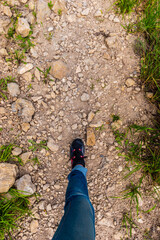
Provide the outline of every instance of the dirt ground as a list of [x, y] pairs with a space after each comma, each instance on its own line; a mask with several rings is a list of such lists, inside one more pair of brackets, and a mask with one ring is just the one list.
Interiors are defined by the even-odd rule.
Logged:
[[[27, 63], [31, 63], [34, 67], [29, 71], [37, 77], [27, 78], [17, 73], [18, 66], [5, 61], [4, 57], [0, 55], [0, 75], [4, 77], [10, 75], [14, 77], [20, 88], [20, 96], [32, 102], [35, 108], [35, 112], [27, 131], [23, 130], [23, 120], [12, 111], [12, 104], [18, 97], [8, 96], [8, 100], [0, 100], [0, 106], [5, 108], [5, 112], [0, 119], [0, 127], [4, 128], [0, 133], [0, 143], [4, 144], [11, 141], [18, 135], [16, 141], [24, 150], [28, 151], [28, 139], [36, 141], [52, 139], [59, 148], [57, 152], [42, 150], [36, 153], [40, 161], [40, 165], [33, 165], [30, 161], [20, 168], [19, 177], [26, 173], [30, 174], [40, 196], [38, 205], [33, 198], [33, 211], [38, 222], [38, 230], [32, 234], [30, 230], [31, 217], [26, 218], [22, 223], [22, 229], [14, 235], [14, 240], [47, 240], [51, 239], [63, 214], [67, 176], [70, 172], [69, 147], [74, 138], [81, 137], [86, 144], [86, 130], [89, 125], [88, 115], [91, 111], [96, 114], [91, 123], [103, 125], [102, 129], [94, 130], [96, 141], [95, 146], [86, 146], [88, 175], [87, 175], [90, 198], [95, 209], [96, 223], [96, 240], [116, 240], [125, 239], [125, 229], [121, 228], [122, 214], [129, 209], [129, 201], [110, 198], [114, 196], [119, 196], [121, 191], [124, 190], [129, 181], [123, 180], [125, 162], [123, 158], [118, 156], [118, 152], [115, 148], [116, 144], [111, 125], [113, 114], [119, 115], [122, 122], [122, 129], [131, 123], [146, 124], [152, 119], [156, 110], [146, 98], [139, 79], [140, 63], [139, 57], [134, 53], [133, 46], [136, 36], [127, 33], [121, 25], [124, 21], [121, 16], [116, 16], [112, 8], [112, 3], [108, 0], [83, 0], [67, 0], [65, 3], [66, 7], [60, 16], [52, 10], [43, 16], [43, 20], [33, 24], [34, 50], [27, 53]], [[160, 231], [159, 210], [157, 209], [149, 214], [140, 212], [137, 222], [138, 228], [134, 228], [132, 239], [143, 240], [145, 230], [150, 231], [152, 239], [156, 240], [160, 239]], [[67, 64], [69, 71], [63, 79], [55, 79], [44, 85], [42, 74], [38, 76], [36, 67], [44, 70], [56, 60], [60, 60]], [[147, 210], [155, 204], [152, 197], [148, 196], [139, 202], [142, 210]], [[21, 0], [17, 7], [25, 19], [31, 10]], [[14, 46], [14, 42], [7, 40], [5, 47], [8, 53]], [[129, 77], [134, 80], [133, 86], [127, 86], [126, 81]], [[83, 102], [81, 98], [83, 93], [87, 93], [88, 100]], [[38, 1], [29, 0], [35, 4], [37, 13]], [[5, 14], [1, 11], [0, 19], [6, 18]], [[6, 37], [2, 34], [1, 42]]]

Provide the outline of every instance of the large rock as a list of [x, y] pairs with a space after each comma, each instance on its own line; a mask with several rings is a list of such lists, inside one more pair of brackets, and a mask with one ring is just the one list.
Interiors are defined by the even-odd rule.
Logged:
[[8, 191], [13, 185], [15, 181], [16, 176], [18, 172], [18, 167], [14, 164], [4, 163], [0, 163], [0, 193], [3, 193], [8, 192]]
[[87, 130], [87, 145], [90, 146], [94, 146], [95, 144], [95, 137], [94, 130], [92, 128], [88, 127]]
[[43, 0], [38, 0], [37, 3], [37, 22], [40, 23], [47, 19], [50, 15], [51, 13], [51, 11], [48, 6], [48, 2]]
[[12, 13], [9, 6], [5, 6], [1, 5], [1, 9], [4, 13], [6, 15], [9, 17], [12, 17]]
[[18, 18], [18, 21], [16, 29], [16, 33], [21, 35], [23, 37], [27, 37], [30, 31], [31, 30], [29, 25], [26, 19], [24, 18]]
[[11, 96], [14, 97], [18, 96], [20, 93], [19, 85], [17, 83], [11, 82], [13, 83], [8, 83], [7, 86], [8, 91]]
[[20, 66], [17, 71], [19, 72], [17, 73], [21, 75], [29, 71], [33, 68], [33, 64], [29, 63], [28, 64], [24, 64], [20, 65]]
[[50, 74], [54, 76], [52, 77], [54, 77], [61, 80], [63, 78], [67, 76], [68, 72], [68, 68], [66, 64], [60, 60], [56, 61], [51, 64], [51, 67]]
[[55, 13], [58, 13], [58, 10], [62, 10], [62, 12], [66, 12], [67, 11], [66, 6], [66, 2], [63, 0], [55, 0], [57, 1], [53, 1], [55, 2], [53, 8], [52, 8]]
[[18, 114], [18, 116], [22, 117], [24, 123], [25, 122], [30, 122], [32, 119], [32, 117], [35, 111], [35, 109], [32, 103], [29, 101], [25, 99], [20, 98], [16, 100], [12, 105], [12, 111]]
[[36, 189], [35, 185], [33, 184], [31, 180], [31, 176], [28, 174], [25, 175], [20, 178], [21, 179], [16, 180], [15, 185], [18, 190], [22, 191], [21, 193], [24, 195], [31, 195], [35, 193]]

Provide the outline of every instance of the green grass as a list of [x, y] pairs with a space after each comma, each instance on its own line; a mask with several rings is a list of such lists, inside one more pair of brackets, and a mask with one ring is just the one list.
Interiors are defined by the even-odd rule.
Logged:
[[54, 80], [50, 79], [48, 75], [49, 75], [51, 69], [51, 65], [50, 67], [44, 70], [44, 71], [37, 67], [37, 68], [43, 75], [43, 81], [46, 85], [47, 84], [49, 79], [49, 81], [53, 81]]
[[32, 150], [33, 152], [43, 149], [49, 150], [47, 146], [47, 141], [40, 141], [40, 143], [36, 143], [36, 142], [32, 140], [28, 140], [28, 142], [32, 145], [29, 146], [29, 150]]
[[29, 52], [30, 48], [35, 46], [36, 45], [32, 42], [32, 38], [33, 40], [34, 38], [32, 35], [33, 31], [32, 30], [28, 33], [30, 34], [26, 37], [22, 37], [21, 35], [17, 35], [15, 38], [15, 40], [21, 48], [22, 50], [23, 48], [24, 53], [25, 53]]
[[118, 115], [112, 115], [112, 119], [114, 123], [116, 121], [121, 119], [120, 118]]
[[48, 1], [48, 6], [52, 11], [53, 5], [52, 1], [51, 0], [49, 3]]
[[140, 1], [138, 0], [118, 0], [114, 3], [116, 6], [117, 12], [122, 14], [125, 15], [123, 14], [128, 14], [132, 12], [137, 5], [138, 5]]
[[12, 236], [13, 230], [18, 229], [19, 226], [18, 221], [22, 219], [23, 217], [27, 215], [31, 215], [31, 211], [29, 208], [30, 203], [28, 197], [28, 196], [21, 194], [18, 190], [11, 188], [8, 193], [10, 194], [11, 198], [11, 199], [8, 198], [4, 195], [0, 194], [0, 238], [1, 240], [5, 240], [6, 239], [5, 236], [9, 237], [9, 239], [12, 239]]
[[7, 84], [11, 82], [14, 82], [14, 78], [10, 77], [12, 76], [8, 76], [4, 78], [1, 78], [0, 81], [0, 97], [5, 98], [3, 99], [7, 100], [7, 94], [6, 96], [7, 92]]
[[14, 144], [7, 144], [9, 145], [4, 145], [0, 146], [0, 162], [15, 162], [13, 161], [17, 162], [18, 161], [20, 165], [23, 165], [22, 159], [18, 156], [14, 156], [12, 153], [12, 151], [16, 145]]
[[15, 50], [14, 53], [14, 59], [16, 60], [16, 64], [19, 65], [22, 63], [27, 63], [22, 60], [25, 59], [25, 51], [24, 50], [20, 51], [22, 50]]
[[62, 10], [60, 9], [58, 9], [58, 15], [61, 16], [62, 14]]
[[125, 227], [127, 235], [130, 235], [128, 236], [132, 237], [132, 231], [133, 227], [136, 228], [137, 228], [137, 226], [133, 219], [131, 214], [129, 213], [125, 213], [127, 212], [123, 213], [122, 222], [122, 227]]

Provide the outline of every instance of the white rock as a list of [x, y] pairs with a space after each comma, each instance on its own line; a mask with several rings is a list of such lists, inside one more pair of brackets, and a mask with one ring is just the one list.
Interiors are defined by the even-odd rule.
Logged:
[[89, 94], [85, 93], [83, 93], [81, 97], [81, 101], [83, 101], [84, 102], [89, 100], [90, 98]]
[[102, 126], [104, 123], [103, 121], [99, 121], [95, 123], [91, 123], [89, 126], [93, 128], [97, 128]]
[[7, 86], [8, 91], [11, 96], [14, 97], [18, 96], [20, 93], [19, 85], [17, 83], [11, 82], [13, 83], [8, 83]]
[[128, 78], [125, 83], [127, 87], [131, 87], [136, 85], [135, 81], [131, 78]]
[[78, 124], [73, 124], [72, 126], [72, 130], [76, 130], [78, 126], [76, 125]]
[[17, 147], [12, 150], [12, 154], [15, 156], [19, 156], [22, 152], [22, 149], [19, 147]]
[[51, 211], [52, 209], [51, 204], [48, 204], [46, 208], [47, 211]]
[[47, 146], [51, 151], [56, 152], [57, 152], [59, 148], [59, 146], [55, 144], [54, 140], [51, 138], [49, 138], [47, 144]]
[[32, 47], [31, 47], [30, 51], [31, 55], [35, 58], [38, 58], [38, 54], [36, 50]]
[[54, 30], [54, 28], [53, 27], [49, 27], [48, 30], [48, 32], [50, 32]]
[[114, 17], [114, 15], [112, 13], [109, 17], [109, 20], [112, 21], [113, 21]]
[[16, 176], [18, 172], [18, 167], [14, 164], [4, 163], [0, 163], [0, 193], [3, 193], [8, 192], [8, 191], [13, 185], [15, 181]]
[[94, 15], [96, 17], [101, 17], [103, 14], [102, 10], [97, 10]]
[[6, 112], [5, 108], [4, 107], [0, 107], [0, 114], [5, 114]]
[[37, 22], [40, 23], [42, 22], [42, 24], [44, 20], [50, 16], [51, 12], [51, 11], [48, 6], [48, 2], [43, 0], [38, 0], [37, 3]]
[[88, 114], [88, 122], [91, 122], [93, 119], [95, 115], [92, 111]]
[[32, 76], [31, 72], [28, 72], [24, 73], [22, 77], [27, 81], [30, 82], [32, 81]]
[[7, 17], [12, 17], [12, 13], [9, 6], [3, 6], [2, 4], [1, 8], [5, 15], [9, 16]]
[[90, 10], [91, 9], [88, 8], [84, 9], [81, 13], [82, 16], [87, 16], [89, 14]]
[[116, 46], [116, 37], [114, 36], [112, 37], [107, 37], [105, 40], [106, 44], [108, 48], [115, 48]]
[[80, 73], [81, 71], [81, 69], [79, 65], [76, 70], [76, 73]]
[[16, 33], [21, 35], [23, 37], [29, 36], [28, 35], [30, 31], [31, 30], [29, 25], [26, 19], [24, 18], [18, 18], [18, 21], [16, 29]]
[[40, 210], [44, 210], [45, 208], [45, 202], [44, 201], [40, 201], [40, 204], [39, 202], [38, 206]]
[[113, 22], [118, 23], [120, 22], [119, 18], [117, 17], [115, 17], [113, 21]]
[[22, 3], [27, 3], [28, 0], [18, 0]]
[[38, 228], [39, 225], [38, 220], [32, 220], [31, 224], [30, 225], [30, 230], [32, 234], [37, 232]]
[[19, 72], [17, 73], [21, 75], [29, 71], [33, 68], [33, 64], [29, 63], [28, 64], [24, 64], [20, 65], [20, 66], [17, 71]]
[[7, 56], [8, 54], [5, 48], [1, 48], [3, 49], [0, 49], [0, 56]]
[[20, 158], [21, 158], [23, 163], [25, 164], [29, 159], [32, 154], [32, 152], [26, 152], [22, 154], [21, 153]]
[[15, 185], [18, 190], [22, 191], [21, 193], [24, 195], [33, 195], [31, 194], [35, 193], [36, 189], [35, 185], [33, 184], [31, 180], [31, 176], [28, 174], [25, 175], [20, 178], [21, 179], [16, 180]]

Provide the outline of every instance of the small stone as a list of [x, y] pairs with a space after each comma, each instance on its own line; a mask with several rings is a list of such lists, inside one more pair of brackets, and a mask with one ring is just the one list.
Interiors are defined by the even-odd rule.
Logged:
[[38, 229], [39, 224], [38, 221], [39, 220], [32, 220], [31, 225], [30, 223], [30, 228], [31, 234], [36, 233]]
[[12, 13], [9, 6], [1, 6], [2, 10], [6, 16], [7, 15], [8, 17], [12, 17]]
[[8, 83], [7, 86], [8, 91], [11, 96], [14, 97], [18, 96], [20, 93], [19, 85], [17, 83], [11, 82], [13, 83]]
[[90, 99], [89, 94], [85, 93], [83, 93], [81, 97], [81, 101], [83, 101], [84, 102], [89, 100]]
[[52, 210], [51, 204], [48, 204], [46, 208], [46, 209], [48, 212]]
[[44, 210], [45, 208], [45, 203], [46, 202], [42, 201], [38, 204], [38, 206], [40, 210]]
[[23, 74], [29, 71], [33, 68], [33, 64], [29, 63], [28, 64], [24, 64], [20, 65], [20, 66], [17, 70], [18, 74], [22, 75]]
[[119, 165], [118, 170], [120, 173], [123, 169], [123, 167], [121, 166], [120, 167]]
[[142, 224], [143, 222], [143, 221], [140, 217], [137, 221]]
[[76, 73], [80, 73], [81, 71], [81, 69], [79, 65], [76, 70]]
[[58, 11], [61, 10], [62, 12], [66, 12], [67, 11], [66, 7], [66, 3], [65, 0], [57, 0], [53, 1], [55, 2], [53, 8], [52, 9], [57, 15], [58, 13]]
[[58, 151], [59, 147], [59, 146], [55, 144], [54, 140], [51, 138], [50, 137], [47, 143], [47, 146], [51, 151], [56, 152]]
[[35, 193], [36, 189], [35, 185], [33, 184], [31, 180], [31, 176], [28, 174], [25, 175], [20, 178], [21, 179], [16, 180], [15, 185], [18, 190], [22, 191], [21, 193], [24, 195], [33, 195], [31, 194]]
[[117, 17], [116, 16], [113, 20], [113, 22], [118, 23], [120, 22], [119, 18]]
[[12, 150], [12, 154], [15, 156], [19, 156], [22, 152], [22, 149], [19, 147], [17, 147]]
[[103, 57], [105, 58], [103, 59], [110, 60], [111, 59], [110, 55], [108, 53], [104, 53]]
[[146, 97], [150, 99], [153, 98], [153, 93], [151, 92], [146, 92]]
[[93, 119], [95, 115], [96, 114], [91, 111], [88, 115], [88, 122], [91, 122]]
[[50, 74], [54, 76], [52, 77], [54, 77], [61, 80], [63, 78], [67, 76], [68, 72], [68, 68], [66, 64], [60, 60], [59, 60], [57, 61], [56, 61], [50, 64], [51, 66]]
[[21, 153], [20, 158], [21, 158], [23, 163], [25, 164], [29, 159], [32, 154], [32, 152], [26, 152], [22, 154]]
[[5, 114], [6, 112], [5, 108], [4, 107], [0, 107], [0, 114]]
[[29, 4], [29, 8], [32, 12], [35, 8], [35, 4], [34, 1], [30, 0], [28, 6]]
[[103, 121], [99, 121], [96, 123], [91, 123], [89, 126], [92, 128], [97, 128], [102, 126], [103, 125]]
[[123, 236], [120, 232], [118, 233], [113, 236], [114, 238], [114, 240], [119, 240], [123, 239]]
[[127, 87], [131, 87], [136, 85], [135, 81], [131, 78], [128, 78], [125, 83]]
[[21, 126], [23, 131], [26, 132], [30, 129], [30, 124], [28, 123], [22, 123], [22, 125]]
[[105, 42], [108, 48], [115, 48], [116, 46], [116, 37], [114, 36], [112, 37], [107, 37], [105, 40]]
[[32, 76], [31, 72], [27, 72], [22, 75], [25, 80], [29, 82], [33, 81], [32, 80]]
[[87, 16], [89, 14], [90, 10], [91, 9], [88, 8], [84, 9], [81, 13], [82, 16]]
[[31, 121], [32, 119], [32, 117], [35, 111], [35, 109], [32, 103], [29, 101], [25, 99], [20, 98], [16, 100], [12, 105], [12, 110], [13, 112], [18, 114], [18, 116], [22, 117], [24, 123], [25, 121], [26, 123]]
[[118, 121], [113, 122], [111, 125], [114, 130], [116, 130], [120, 129], [122, 125], [122, 121], [120, 120], [116, 120]]
[[113, 21], [114, 17], [114, 15], [112, 13], [109, 17], [109, 20], [112, 21]]
[[102, 10], [97, 10], [95, 14], [93, 15], [96, 17], [101, 17], [103, 14]]
[[18, 0], [22, 3], [25, 3], [29, 0]]
[[[37, 58], [38, 58], [38, 55], [36, 50], [32, 47], [31, 46], [30, 52], [32, 56], [32, 57]], [[37, 70], [38, 70], [38, 69], [37, 68]]]
[[15, 181], [16, 176], [18, 172], [18, 167], [14, 164], [4, 163], [0, 163], [0, 193], [3, 193], [8, 192], [8, 191], [13, 185]]
[[78, 126], [76, 125], [78, 124], [73, 124], [72, 126], [72, 130], [76, 130]]
[[3, 49], [0, 49], [0, 56], [7, 56], [8, 54], [5, 48], [1, 48]]
[[23, 37], [27, 37], [29, 34], [30, 30], [31, 30], [29, 25], [26, 19], [24, 18], [18, 18], [18, 21], [16, 29], [16, 33], [21, 35]]
[[41, 78], [40, 74], [40, 71], [36, 68], [35, 73], [35, 77], [36, 77], [39, 82]]
[[90, 146], [94, 146], [95, 144], [95, 137], [94, 130], [92, 128], [88, 127], [87, 130], [87, 145]]
[[50, 16], [51, 12], [50, 8], [48, 6], [48, 2], [47, 2], [43, 0], [38, 0], [37, 3], [37, 22], [40, 23], [46, 20], [46, 18], [48, 18]]

